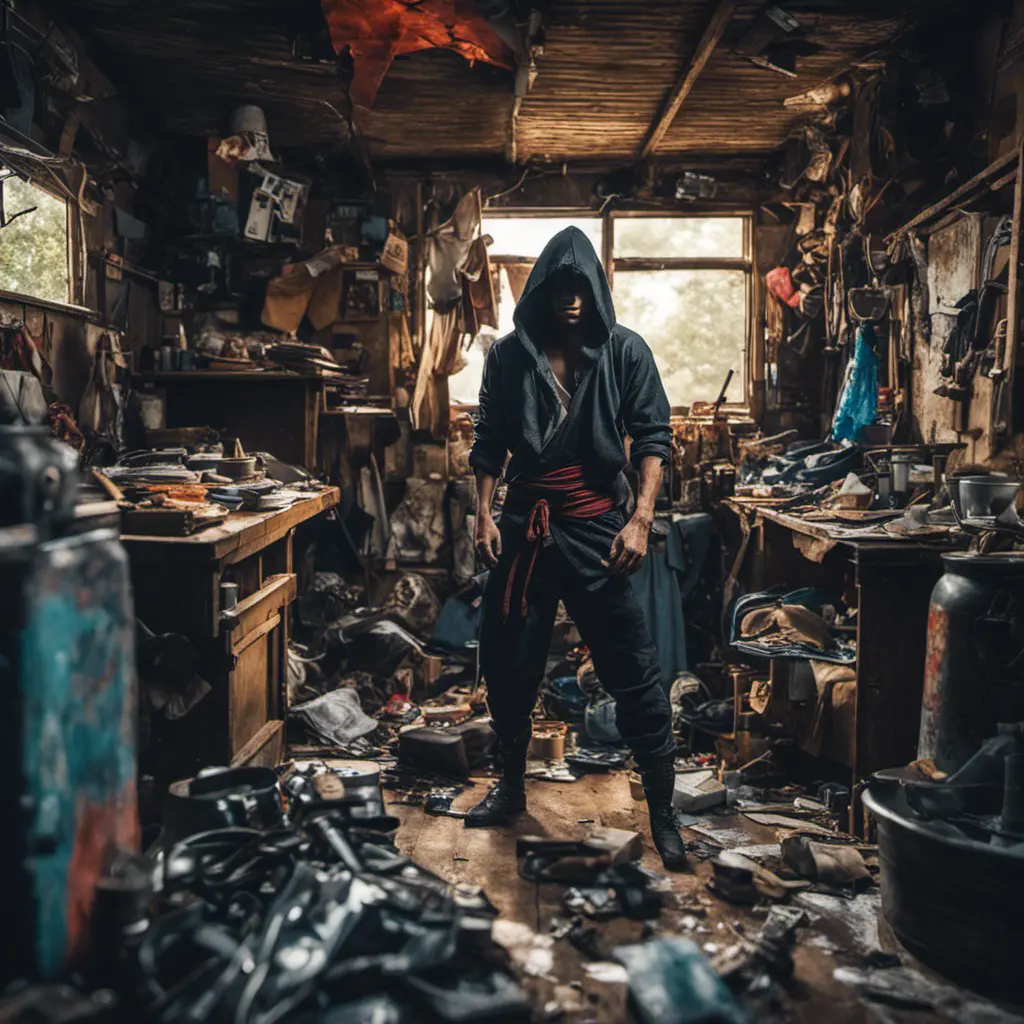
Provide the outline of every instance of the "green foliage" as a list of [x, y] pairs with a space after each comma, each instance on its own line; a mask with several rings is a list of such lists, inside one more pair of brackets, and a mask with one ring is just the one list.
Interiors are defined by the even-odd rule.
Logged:
[[711, 270], [671, 270], [667, 271], [616, 272], [614, 284], [614, 298], [618, 322], [641, 334], [651, 347], [670, 401], [674, 405], [689, 405], [696, 401], [710, 401], [716, 399], [730, 367], [736, 372], [726, 397], [730, 401], [742, 401], [746, 343], [746, 275], [741, 271]]
[[35, 211], [19, 217], [0, 231], [0, 289], [55, 302], [68, 302], [67, 211], [65, 202], [13, 176], [2, 182], [5, 214], [8, 219], [23, 210], [36, 207]]
[[742, 257], [744, 253], [744, 220], [739, 217], [644, 217], [617, 217], [614, 221], [614, 257], [619, 258], [659, 258]]

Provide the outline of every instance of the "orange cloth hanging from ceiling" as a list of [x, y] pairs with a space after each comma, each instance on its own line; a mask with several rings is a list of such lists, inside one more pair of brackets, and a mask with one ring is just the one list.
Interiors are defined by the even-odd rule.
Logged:
[[475, 9], [471, 0], [321, 0], [335, 52], [341, 53], [348, 46], [353, 56], [355, 73], [350, 88], [351, 99], [356, 105], [368, 108], [372, 106], [382, 81], [394, 57], [424, 49], [439, 48], [453, 49], [471, 62], [479, 60], [511, 69], [514, 62], [513, 54]]

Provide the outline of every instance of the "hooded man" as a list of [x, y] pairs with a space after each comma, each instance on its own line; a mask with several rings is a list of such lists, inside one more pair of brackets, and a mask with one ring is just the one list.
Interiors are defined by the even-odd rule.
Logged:
[[[602, 685], [616, 700], [617, 728], [632, 750], [642, 775], [654, 842], [667, 868], [681, 869], [687, 856], [672, 813], [676, 751], [668, 699], [661, 685], [657, 652], [627, 577], [643, 564], [664, 464], [671, 455], [670, 409], [652, 354], [641, 336], [617, 324], [609, 285], [593, 246], [580, 229], [569, 226], [550, 239], [530, 275], [514, 315], [515, 331], [496, 343], [486, 359], [472, 459], [479, 497], [475, 549], [491, 570], [485, 593], [480, 655], [503, 778], [465, 819], [468, 826], [500, 825], [525, 808], [525, 767], [533, 707], [544, 671], [559, 598], [563, 601], [589, 650]], [[632, 497], [624, 474], [626, 435], [640, 480], [634, 510], [628, 520], [623, 512]], [[509, 487], [498, 528], [490, 512], [494, 490], [502, 473]]]

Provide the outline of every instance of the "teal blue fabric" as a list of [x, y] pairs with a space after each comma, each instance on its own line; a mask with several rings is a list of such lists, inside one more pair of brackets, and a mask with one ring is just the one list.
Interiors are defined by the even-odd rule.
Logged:
[[857, 331], [854, 354], [848, 368], [834, 418], [831, 437], [833, 441], [859, 440], [865, 428], [875, 422], [877, 413], [879, 362], [874, 331], [870, 325], [861, 325]]

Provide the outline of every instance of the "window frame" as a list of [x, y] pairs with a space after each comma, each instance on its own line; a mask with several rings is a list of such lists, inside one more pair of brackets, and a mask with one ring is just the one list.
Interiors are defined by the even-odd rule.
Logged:
[[[701, 210], [697, 211], [657, 210], [611, 210], [600, 214], [590, 209], [503, 207], [484, 210], [484, 217], [492, 219], [554, 219], [565, 218], [600, 221], [602, 230], [601, 260], [610, 286], [613, 290], [616, 270], [622, 273], [667, 270], [709, 270], [740, 271], [745, 274], [745, 338], [744, 365], [738, 369], [742, 375], [742, 401], [726, 403], [723, 408], [741, 415], [748, 415], [752, 407], [752, 388], [756, 326], [754, 322], [754, 251], [753, 211], [746, 209]], [[616, 220], [639, 218], [692, 220], [699, 219], [741, 219], [743, 226], [743, 255], [736, 257], [614, 257], [614, 234]], [[537, 259], [495, 254], [489, 257], [493, 265], [533, 265]], [[673, 415], [681, 415], [689, 411], [687, 406], [672, 406]], [[476, 408], [459, 404], [458, 409]]]
[[77, 270], [78, 256], [81, 250], [80, 227], [72, 201], [48, 180], [42, 177], [16, 169], [0, 160], [0, 178], [15, 177], [19, 178], [38, 190], [63, 203], [65, 208], [65, 230], [68, 283], [67, 301], [61, 302], [0, 288], [0, 301], [76, 315], [91, 320], [98, 319], [99, 313], [80, 302], [82, 284]]
[[[614, 276], [617, 271], [623, 273], [648, 271], [701, 270], [741, 271], [745, 274], [744, 347], [743, 365], [740, 369], [743, 401], [724, 404], [724, 408], [742, 414], [749, 413], [751, 405], [751, 386], [753, 361], [754, 325], [752, 313], [754, 306], [753, 214], [749, 212], [730, 211], [717, 211], [683, 212], [655, 210], [651, 211], [610, 211], [605, 217], [602, 259], [610, 286], [614, 291]], [[739, 257], [614, 257], [615, 224], [618, 219], [691, 219], [740, 219], [743, 226], [743, 254]], [[677, 415], [689, 412], [686, 406], [672, 406], [672, 412]]]

